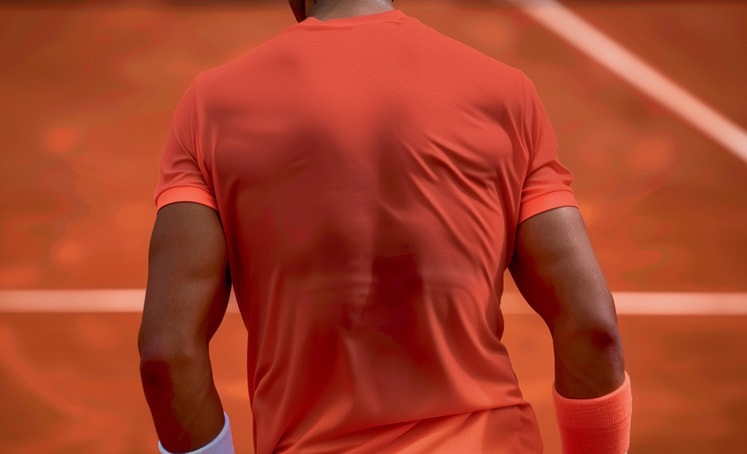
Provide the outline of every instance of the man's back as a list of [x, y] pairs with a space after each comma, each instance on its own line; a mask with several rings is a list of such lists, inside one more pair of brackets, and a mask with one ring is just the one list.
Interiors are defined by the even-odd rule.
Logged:
[[520, 73], [453, 40], [396, 11], [320, 22], [312, 18], [292, 27], [240, 59], [199, 75], [181, 101], [164, 158], [165, 170], [157, 192], [159, 207], [179, 199], [217, 207], [226, 237], [232, 280], [249, 335], [248, 356], [249, 386], [255, 420], [255, 452], [542, 452], [533, 412], [522, 398], [502, 342], [503, 322], [499, 306], [504, 272], [512, 257], [517, 225], [524, 219], [554, 207], [575, 205], [568, 172], [556, 161], [554, 136], [531, 83]]

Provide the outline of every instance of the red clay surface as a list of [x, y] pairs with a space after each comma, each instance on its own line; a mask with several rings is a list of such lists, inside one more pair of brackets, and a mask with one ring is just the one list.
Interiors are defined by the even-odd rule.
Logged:
[[[90, 6], [48, 8], [0, 7], [0, 91], [5, 109], [0, 110], [4, 165], [0, 169], [0, 289], [144, 288], [148, 238], [154, 217], [152, 194], [160, 154], [175, 104], [196, 72], [241, 55], [293, 22], [285, 5], [238, 8], [158, 8], [146, 1], [120, 1], [115, 9]], [[534, 80], [558, 131], [562, 160], [576, 173], [575, 187], [597, 253], [613, 291], [747, 292], [747, 165], [684, 123], [674, 113], [650, 101], [516, 10], [484, 3], [397, 1], [400, 8], [439, 30], [523, 70]], [[4, 408], [0, 415], [0, 444], [4, 453], [155, 453], [155, 437], [137, 375], [136, 334], [139, 318], [136, 314], [0, 314], [0, 386]], [[635, 394], [632, 453], [695, 453], [740, 452], [747, 444], [747, 433], [741, 428], [747, 420], [747, 317], [619, 317]], [[740, 125], [747, 128], [747, 90], [744, 81], [747, 3], [733, 2], [564, 2], [567, 6]], [[527, 398], [535, 404], [549, 453], [559, 452], [549, 392], [552, 381], [550, 338], [536, 316], [508, 316], [506, 340]], [[216, 374], [224, 401], [232, 419], [239, 454], [251, 453], [251, 428], [244, 374], [244, 333], [237, 316], [229, 315], [214, 344]]]

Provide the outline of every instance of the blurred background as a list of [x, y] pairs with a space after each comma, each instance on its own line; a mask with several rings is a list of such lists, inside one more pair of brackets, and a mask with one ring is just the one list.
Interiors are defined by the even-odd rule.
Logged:
[[[575, 173], [574, 187], [595, 249], [618, 303], [619, 321], [635, 398], [631, 453], [690, 453], [747, 452], [747, 159], [747, 1], [583, 1], [541, 2], [397, 0], [394, 5], [426, 24], [524, 72], [535, 82], [559, 136], [561, 160]], [[176, 102], [198, 72], [238, 57], [296, 22], [285, 0], [246, 1], [151, 0], [0, 1], [0, 387], [0, 450], [5, 453], [155, 453], [156, 437], [139, 383], [136, 338], [145, 279], [148, 238], [155, 218], [153, 196], [160, 156]], [[550, 339], [539, 318], [529, 312], [508, 278], [506, 342], [527, 399], [535, 405], [548, 453], [560, 452], [551, 400], [552, 356]], [[233, 425], [238, 454], [251, 454], [251, 419], [243, 360], [245, 336], [239, 315], [229, 314], [212, 345], [217, 383]]]

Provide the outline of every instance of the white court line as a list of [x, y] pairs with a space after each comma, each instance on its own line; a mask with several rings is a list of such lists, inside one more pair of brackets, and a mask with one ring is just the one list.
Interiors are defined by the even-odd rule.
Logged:
[[[585, 21], [554, 0], [508, 0], [545, 27], [583, 52], [642, 92], [660, 103], [678, 115], [692, 126], [706, 135], [747, 164], [747, 131], [713, 109]], [[505, 1], [494, 0], [494, 3], [505, 3]]]
[[[747, 293], [683, 293], [660, 292], [613, 292], [617, 313], [623, 315], [747, 315]], [[510, 314], [530, 313], [531, 309], [519, 294], [508, 293], [503, 296], [502, 305], [505, 313]]]
[[[0, 313], [78, 313], [82, 312], [105, 313], [139, 313], [142, 309], [145, 290], [14, 290], [12, 291], [0, 291]], [[618, 315], [747, 315], [747, 293], [677, 293], [655, 292], [614, 292]], [[531, 313], [531, 310], [519, 294], [510, 292], [503, 295], [502, 302], [503, 311], [507, 314], [518, 314]], [[229, 307], [229, 312], [236, 313], [238, 309], [233, 297]]]
[[[55, 313], [78, 312], [125, 313], [136, 313], [142, 311], [145, 294], [145, 289], [104, 289], [100, 290], [14, 290], [0, 291], [0, 312], [51, 312]], [[239, 312], [234, 295], [232, 291], [228, 311], [233, 312]]]

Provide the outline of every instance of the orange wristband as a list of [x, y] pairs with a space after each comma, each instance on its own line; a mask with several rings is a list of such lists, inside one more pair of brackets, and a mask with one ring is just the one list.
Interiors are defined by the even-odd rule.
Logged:
[[553, 393], [557, 420], [560, 431], [563, 454], [624, 454], [629, 450], [632, 409], [632, 394], [629, 376], [626, 371], [624, 381], [621, 387], [607, 395], [590, 399], [571, 399], [561, 396], [553, 386]]

